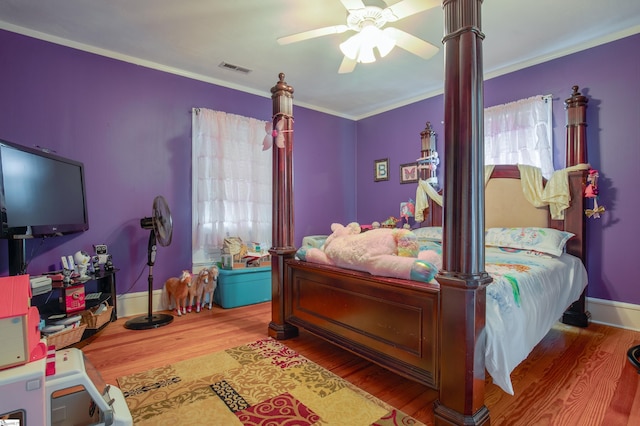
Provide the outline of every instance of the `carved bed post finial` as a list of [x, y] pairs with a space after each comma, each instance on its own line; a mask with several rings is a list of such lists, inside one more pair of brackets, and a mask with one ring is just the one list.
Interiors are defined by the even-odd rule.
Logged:
[[[435, 167], [431, 168], [431, 161], [427, 161], [427, 159], [434, 159], [431, 157], [436, 151], [436, 134], [432, 127], [430, 122], [427, 122], [424, 130], [420, 133], [421, 141], [421, 160], [419, 165], [424, 167], [419, 167], [419, 180], [426, 180], [435, 176]], [[437, 180], [436, 178], [435, 184], [437, 184]]]
[[587, 163], [586, 118], [586, 111], [588, 100], [589, 99], [578, 91], [579, 87], [576, 85], [572, 87], [572, 93], [570, 97], [565, 100], [565, 106], [567, 118], [566, 131], [566, 167], [580, 164]]
[[443, 268], [437, 276], [441, 288], [440, 357], [440, 391], [434, 412], [436, 425], [481, 425], [489, 423], [489, 412], [484, 403], [485, 361], [485, 331], [486, 287], [492, 280], [484, 269], [484, 176], [483, 113], [483, 76], [481, 16], [482, 0], [443, 0], [445, 34], [443, 40], [445, 51], [445, 81], [444, 85], [445, 139], [443, 253]]
[[292, 159], [293, 139], [293, 95], [294, 89], [285, 82], [285, 73], [279, 73], [279, 80], [271, 90], [273, 110], [272, 120], [273, 128], [282, 120], [282, 133], [284, 137], [284, 147], [280, 148], [274, 143], [272, 147], [273, 156], [272, 173], [272, 246], [269, 250], [271, 257], [272, 301], [272, 319], [269, 325], [268, 332], [269, 336], [278, 339], [285, 339], [296, 336], [298, 332], [297, 328], [286, 323], [284, 309], [284, 288], [285, 260], [293, 258], [296, 250], [294, 246], [293, 181], [293, 163]]

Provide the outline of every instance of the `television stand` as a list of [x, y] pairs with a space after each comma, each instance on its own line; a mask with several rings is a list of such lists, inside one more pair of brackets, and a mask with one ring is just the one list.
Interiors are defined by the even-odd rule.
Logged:
[[[104, 323], [96, 324], [96, 328], [91, 328], [87, 327], [83, 332], [80, 340], [64, 346], [74, 346], [78, 347], [82, 346], [82, 342], [91, 337], [106, 327], [108, 324], [117, 319], [116, 286], [116, 275], [117, 269], [112, 270], [101, 270], [90, 276], [90, 279], [72, 279], [71, 283], [66, 285], [61, 282], [54, 282], [51, 292], [40, 294], [32, 297], [31, 304], [38, 308], [41, 318], [47, 318], [53, 315], [65, 314], [65, 310], [61, 299], [65, 294], [65, 289], [70, 287], [83, 286], [83, 294], [100, 294], [96, 297], [93, 297], [86, 300], [84, 310], [88, 310], [94, 308], [103, 303], [107, 304], [111, 309], [110, 316]], [[77, 315], [84, 311], [80, 311], [67, 314], [69, 316]], [[55, 349], [62, 349], [58, 347]]]
[[13, 276], [17, 275], [21, 275], [25, 273], [26, 265], [26, 247], [25, 241], [26, 237], [20, 238], [13, 237], [8, 240], [9, 275]]

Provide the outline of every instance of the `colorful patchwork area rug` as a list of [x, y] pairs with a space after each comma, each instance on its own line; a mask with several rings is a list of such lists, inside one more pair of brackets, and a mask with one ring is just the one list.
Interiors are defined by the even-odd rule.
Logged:
[[248, 344], [117, 379], [119, 387], [123, 391], [135, 425], [294, 425], [298, 426], [311, 425], [422, 425], [422, 423], [367, 393], [302, 356], [274, 339], [266, 338]]

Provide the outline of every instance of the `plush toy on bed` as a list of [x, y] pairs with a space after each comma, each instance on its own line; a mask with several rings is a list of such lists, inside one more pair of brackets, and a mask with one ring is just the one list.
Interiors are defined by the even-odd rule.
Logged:
[[352, 222], [346, 226], [336, 223], [331, 225], [332, 234], [328, 237], [321, 248], [307, 247], [300, 248], [297, 253], [298, 258], [311, 262], [330, 265], [367, 272], [375, 275], [427, 282], [432, 280], [441, 266], [441, 258], [439, 254], [432, 250], [419, 251], [419, 245], [415, 234], [408, 229], [388, 228], [375, 229], [362, 233], [358, 223]]

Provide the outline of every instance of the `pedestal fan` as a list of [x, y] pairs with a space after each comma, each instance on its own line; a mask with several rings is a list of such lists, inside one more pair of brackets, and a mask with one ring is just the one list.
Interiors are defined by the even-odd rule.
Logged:
[[153, 314], [152, 300], [153, 296], [153, 269], [158, 243], [162, 246], [167, 246], [171, 243], [172, 235], [172, 222], [170, 210], [166, 201], [163, 196], [156, 196], [153, 202], [152, 216], [143, 218], [140, 221], [141, 228], [150, 230], [148, 246], [148, 260], [147, 265], [149, 266], [148, 287], [148, 311], [147, 315], [134, 318], [125, 322], [125, 328], [137, 330], [156, 328], [173, 322], [173, 316], [169, 314]]

